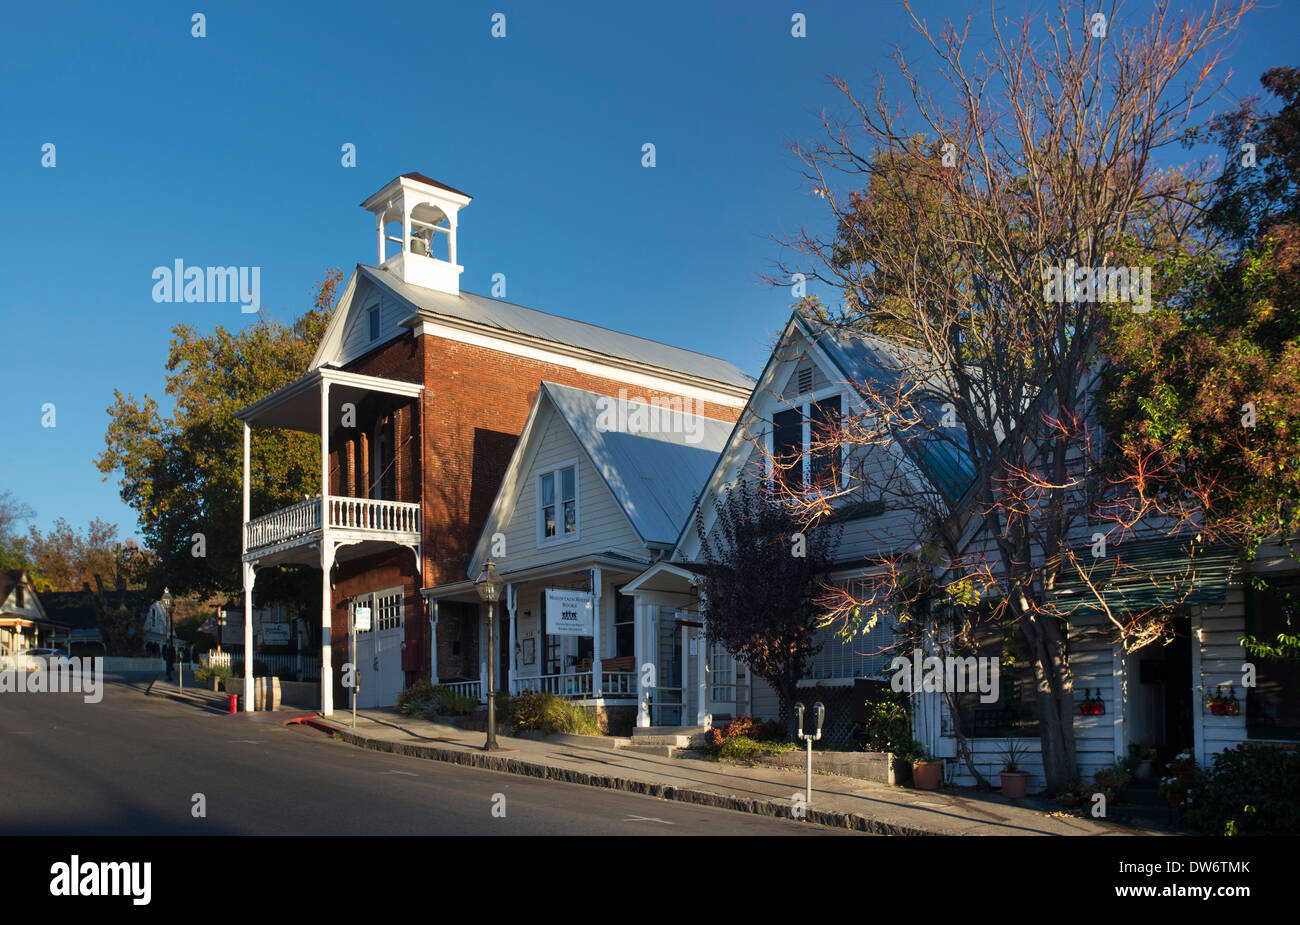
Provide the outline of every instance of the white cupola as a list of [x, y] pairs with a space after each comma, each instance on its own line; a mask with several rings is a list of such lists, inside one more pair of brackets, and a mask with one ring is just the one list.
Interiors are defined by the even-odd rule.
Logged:
[[[396, 178], [362, 203], [362, 207], [376, 215], [378, 266], [389, 271], [406, 283], [455, 295], [459, 293], [459, 276], [463, 269], [457, 262], [457, 212], [471, 201], [470, 196], [418, 173], [407, 173]], [[389, 241], [397, 245], [396, 249], [389, 249]]]

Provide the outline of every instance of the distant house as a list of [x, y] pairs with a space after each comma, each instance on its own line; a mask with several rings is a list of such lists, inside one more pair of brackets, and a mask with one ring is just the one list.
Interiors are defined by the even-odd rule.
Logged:
[[17, 653], [30, 648], [54, 647], [59, 644], [66, 644], [67, 627], [58, 619], [49, 615], [25, 570], [0, 570], [0, 655]]
[[[41, 601], [50, 618], [64, 627], [71, 646], [70, 654], [90, 656], [105, 655], [106, 651], [93, 600], [93, 592], [83, 590], [66, 592], [45, 592], [40, 595]], [[144, 613], [141, 651], [145, 656], [161, 656], [167, 637], [167, 609], [162, 601], [151, 601], [144, 591], [126, 591], [124, 599], [125, 606], [133, 613]], [[110, 592], [110, 602], [116, 602], [117, 592]]]

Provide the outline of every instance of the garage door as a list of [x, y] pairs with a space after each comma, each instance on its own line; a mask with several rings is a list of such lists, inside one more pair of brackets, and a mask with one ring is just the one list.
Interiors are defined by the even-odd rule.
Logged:
[[371, 612], [371, 630], [356, 634], [357, 648], [353, 662], [357, 665], [359, 684], [357, 706], [363, 708], [393, 705], [404, 686], [405, 677], [401, 665], [401, 656], [405, 633], [404, 624], [404, 595], [401, 586], [361, 595], [353, 599], [349, 606], [350, 617], [357, 606], [369, 607]]

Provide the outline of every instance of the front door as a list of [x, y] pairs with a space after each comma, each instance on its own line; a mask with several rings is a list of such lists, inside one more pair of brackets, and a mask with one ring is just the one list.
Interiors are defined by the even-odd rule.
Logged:
[[715, 720], [734, 718], [736, 706], [736, 666], [733, 658], [720, 643], [715, 643], [710, 646], [709, 676], [710, 710]]
[[405, 684], [405, 676], [401, 666], [401, 652], [404, 640], [404, 593], [401, 587], [381, 591], [363, 594], [353, 599], [349, 607], [350, 618], [358, 605], [369, 607], [371, 611], [371, 630], [356, 633], [356, 650], [353, 661], [357, 667], [359, 686], [356, 703], [361, 709], [394, 705]]

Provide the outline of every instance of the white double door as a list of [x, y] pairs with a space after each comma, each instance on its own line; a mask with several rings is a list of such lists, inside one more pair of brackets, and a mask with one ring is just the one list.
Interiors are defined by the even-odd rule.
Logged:
[[356, 649], [351, 660], [356, 665], [359, 687], [357, 694], [357, 706], [361, 708], [388, 706], [394, 704], [405, 685], [405, 676], [402, 667], [402, 653], [405, 635], [404, 622], [404, 590], [400, 587], [358, 595], [349, 604], [349, 617], [353, 617], [358, 606], [370, 608], [371, 630], [355, 633]]

